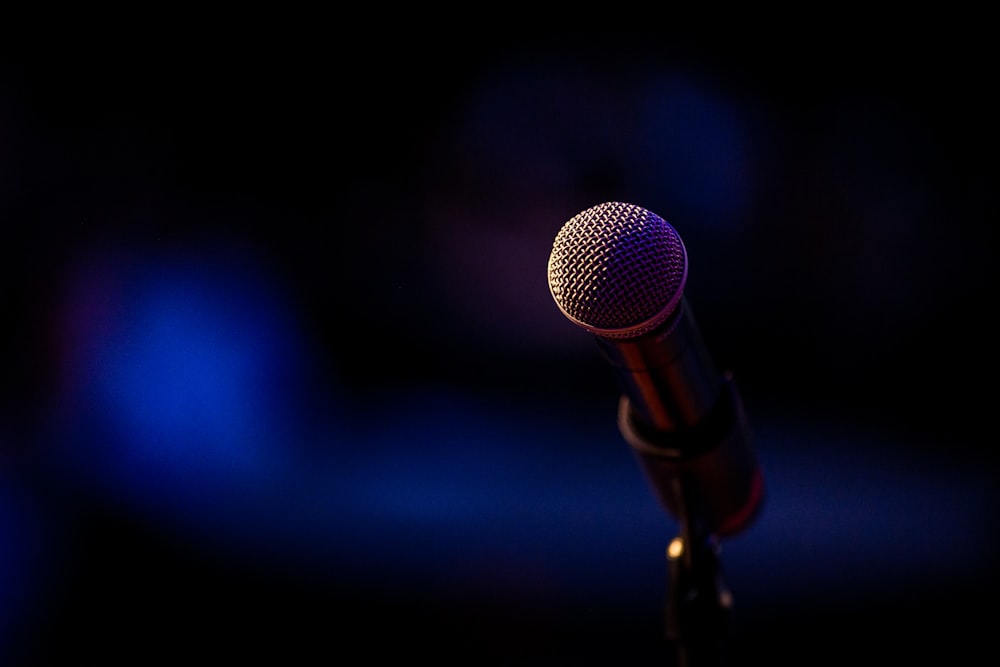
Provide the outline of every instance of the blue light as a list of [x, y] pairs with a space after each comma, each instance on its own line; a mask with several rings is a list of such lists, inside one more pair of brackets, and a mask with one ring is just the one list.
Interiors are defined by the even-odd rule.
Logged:
[[[206, 255], [100, 267], [104, 280], [76, 284], [114, 296], [106, 307], [75, 311], [82, 329], [99, 333], [77, 340], [76, 363], [58, 419], [63, 470], [99, 493], [220, 559], [277, 568], [305, 577], [334, 578], [397, 593], [419, 590], [432, 595], [522, 599], [533, 605], [576, 605], [585, 597], [629, 606], [662, 604], [665, 550], [677, 526], [657, 505], [615, 423], [615, 407], [573, 409], [465, 392], [454, 386], [388, 387], [352, 401], [349, 420], [333, 379], [311, 373], [319, 354], [278, 285], [259, 265]], [[787, 416], [752, 417], [769, 492], [759, 521], [724, 544], [724, 558], [736, 595], [748, 601], [808, 598], [818, 594], [890, 591], [944, 570], [961, 579], [960, 564], [993, 556], [983, 532], [993, 491], [976, 472], [883, 451], [904, 450], [887, 435], [842, 428], [840, 433], [820, 433], [822, 426], [788, 424]], [[80, 294], [74, 304], [103, 302]]]
[[135, 455], [168, 461], [177, 457], [221, 458], [233, 463], [256, 456], [257, 434], [269, 431], [268, 392], [277, 388], [268, 384], [268, 375], [282, 360], [278, 355], [291, 349], [281, 338], [282, 319], [271, 304], [262, 301], [255, 309], [247, 308], [241, 297], [217, 282], [220, 277], [204, 272], [187, 275], [161, 272], [142, 287], [141, 300], [128, 305], [119, 329], [99, 356], [100, 370], [96, 373], [98, 400], [110, 411]]
[[280, 285], [260, 259], [217, 249], [173, 255], [141, 254], [126, 260], [111, 254], [76, 274], [67, 303], [73, 304], [64, 326], [86, 334], [64, 338], [73, 367], [65, 372], [66, 380], [57, 421], [62, 424], [63, 454], [93, 477], [97, 485], [129, 490], [130, 502], [194, 507], [234, 484], [267, 476], [301, 449], [306, 410], [295, 402], [310, 391], [320, 394], [329, 389], [315, 384], [307, 363], [313, 347]]

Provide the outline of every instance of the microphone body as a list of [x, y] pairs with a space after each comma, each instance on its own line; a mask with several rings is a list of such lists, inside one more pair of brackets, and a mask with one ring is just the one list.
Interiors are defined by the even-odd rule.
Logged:
[[718, 372], [682, 290], [687, 278], [687, 253], [677, 232], [658, 215], [631, 204], [608, 202], [583, 211], [565, 224], [556, 237], [548, 268], [551, 293], [561, 311], [573, 322], [594, 334], [600, 350], [615, 370], [621, 390], [618, 412], [619, 430], [633, 450], [661, 505], [672, 515], [700, 531], [727, 537], [747, 527], [759, 512], [763, 498], [763, 479], [754, 450], [744, 408], [731, 374]]

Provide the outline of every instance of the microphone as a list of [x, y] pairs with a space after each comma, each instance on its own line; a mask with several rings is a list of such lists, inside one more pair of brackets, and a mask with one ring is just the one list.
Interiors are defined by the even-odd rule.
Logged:
[[743, 405], [730, 373], [720, 373], [707, 349], [683, 292], [688, 272], [687, 251], [675, 228], [657, 214], [630, 203], [608, 202], [584, 210], [566, 222], [555, 237], [548, 263], [549, 290], [561, 312], [573, 323], [595, 335], [599, 348], [614, 368], [622, 391], [618, 408], [618, 428], [637, 457], [663, 509], [694, 530], [721, 536], [733, 535], [747, 527], [759, 513], [764, 494], [763, 478], [751, 440]]

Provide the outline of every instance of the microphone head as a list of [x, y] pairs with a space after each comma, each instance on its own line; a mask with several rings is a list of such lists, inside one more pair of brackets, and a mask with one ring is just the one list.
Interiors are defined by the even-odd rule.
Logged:
[[672, 226], [653, 212], [632, 204], [617, 202], [607, 202], [584, 210], [565, 223], [556, 236], [548, 263], [549, 289], [558, 307], [570, 320], [590, 332], [609, 338], [632, 338], [644, 335], [662, 324], [680, 304], [687, 275], [686, 250], [680, 237]]

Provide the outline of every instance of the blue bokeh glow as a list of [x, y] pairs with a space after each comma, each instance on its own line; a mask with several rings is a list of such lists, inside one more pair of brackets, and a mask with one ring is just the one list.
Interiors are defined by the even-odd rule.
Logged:
[[[656, 606], [662, 593], [663, 551], [676, 526], [659, 507], [614, 424], [613, 405], [605, 413], [495, 399], [433, 385], [379, 392], [346, 408], [343, 389], [317, 380], [309, 337], [264, 264], [205, 256], [198, 260], [169, 258], [143, 262], [140, 269], [91, 267], [120, 281], [116, 306], [103, 309], [102, 333], [67, 355], [79, 365], [60, 414], [63, 466], [92, 491], [139, 512], [213, 556], [323, 579], [344, 578], [376, 590], [416, 590], [439, 597], [510, 598], [534, 605], [569, 605], [591, 595], [611, 604]], [[973, 471], [909, 457], [905, 471], [890, 453], [893, 441], [843, 427], [821, 435], [814, 426], [766, 416], [754, 426], [769, 488], [764, 514], [752, 528], [729, 542], [730, 570], [745, 595], [763, 601], [893, 591], [923, 577], [962, 576], [958, 563], [988, 557], [981, 533], [991, 489]], [[324, 410], [305, 410], [306, 402], [289, 400], [313, 391]], [[95, 284], [78, 274], [74, 286]]]

